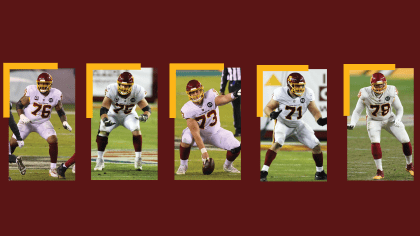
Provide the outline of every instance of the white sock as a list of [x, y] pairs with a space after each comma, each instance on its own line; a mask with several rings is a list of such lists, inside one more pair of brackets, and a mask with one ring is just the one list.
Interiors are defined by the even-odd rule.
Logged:
[[412, 155], [408, 156], [406, 156], [406, 161], [407, 165], [411, 164], [412, 162]]
[[181, 165], [189, 166], [188, 165], [188, 159], [186, 160], [182, 160], [181, 158]]
[[316, 172], [322, 172], [323, 170], [323, 166], [321, 167], [316, 167]]
[[56, 167], [56, 163], [50, 163], [50, 169], [55, 169]]
[[65, 168], [67, 168], [64, 163], [63, 166]]
[[383, 171], [382, 164], [382, 159], [374, 159], [377, 169], [381, 170], [382, 171]]
[[98, 151], [98, 157], [99, 159], [103, 159], [104, 151]]
[[137, 158], [141, 158], [141, 152], [135, 152], [135, 157]]
[[269, 167], [270, 166], [264, 165], [262, 169], [262, 171], [267, 171], [268, 173]]
[[226, 167], [230, 167], [231, 166], [233, 162], [229, 161], [226, 159], [224, 164]]

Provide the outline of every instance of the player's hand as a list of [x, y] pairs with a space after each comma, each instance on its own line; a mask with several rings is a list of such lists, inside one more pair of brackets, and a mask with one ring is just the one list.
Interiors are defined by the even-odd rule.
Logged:
[[353, 130], [355, 126], [351, 124], [347, 124], [347, 129], [349, 130]]
[[317, 121], [318, 125], [322, 126], [327, 125], [327, 117], [323, 118], [319, 118]]
[[148, 115], [144, 114], [142, 114], [138, 117], [139, 121], [146, 122], [148, 119], [149, 118]]
[[277, 112], [275, 111], [271, 112], [270, 115], [270, 119], [274, 119], [272, 120], [276, 119], [277, 119], [277, 118], [281, 112], [281, 110]]
[[205, 161], [209, 158], [209, 156], [208, 152], [204, 152], [203, 154], [202, 152], [201, 158], [202, 156], [203, 163], [204, 165]]
[[21, 148], [24, 146], [24, 141], [22, 140], [18, 141], [17, 142], [17, 143], [20, 149]]
[[233, 92], [233, 95], [235, 99], [241, 96], [241, 89], [238, 90]]
[[400, 127], [404, 125], [403, 124], [400, 119], [395, 119], [394, 124], [396, 127]]
[[31, 122], [30, 121], [24, 114], [21, 114], [20, 117], [19, 123], [27, 124]]
[[103, 121], [106, 127], [108, 127], [114, 125], [115, 123], [110, 120], [109, 119], [105, 117], [104, 119], [103, 117]]
[[71, 132], [72, 130], [71, 126], [69, 125], [67, 121], [65, 121], [62, 123], [64, 128], [69, 131]]

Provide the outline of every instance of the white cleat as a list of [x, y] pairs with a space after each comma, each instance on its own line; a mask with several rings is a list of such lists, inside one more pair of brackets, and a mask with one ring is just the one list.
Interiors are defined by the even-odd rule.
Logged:
[[76, 173], [75, 167], [75, 163], [72, 168], [72, 173], [76, 174], [74, 173]]
[[58, 175], [56, 169], [50, 169], [49, 172], [49, 176], [56, 178], [58, 178]]
[[101, 171], [105, 168], [104, 161], [102, 158], [97, 158], [96, 161], [96, 165], [94, 169], [94, 171], [99, 170], [97, 171]]
[[134, 166], [136, 170], [142, 171], [142, 158], [135, 158]]
[[177, 172], [175, 173], [178, 175], [185, 175], [188, 168], [188, 166], [184, 165], [180, 165], [180, 166]]
[[25, 175], [26, 173], [26, 168], [24, 164], [23, 165], [22, 157], [20, 156], [18, 156], [16, 160], [17, 165], [21, 175]]
[[242, 173], [234, 167], [232, 163], [228, 168], [226, 164], [225, 166], [224, 164], [223, 169], [225, 172], [234, 173]]

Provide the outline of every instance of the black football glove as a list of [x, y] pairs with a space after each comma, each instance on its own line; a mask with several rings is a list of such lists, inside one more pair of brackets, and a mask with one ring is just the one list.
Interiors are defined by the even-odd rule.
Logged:
[[347, 125], [347, 129], [349, 130], [353, 130], [354, 129], [354, 125], [348, 124]]
[[282, 111], [281, 110], [277, 112], [274, 111], [270, 113], [270, 118], [273, 119], [277, 119], [277, 118]]
[[317, 121], [318, 125], [322, 126], [327, 125], [327, 117], [323, 118], [319, 118]]
[[138, 117], [139, 121], [146, 122], [148, 119], [148, 115], [144, 114], [142, 114]]
[[241, 96], [241, 89], [238, 90], [233, 92], [233, 95], [235, 99]]
[[103, 121], [106, 127], [108, 127], [114, 125], [115, 123], [110, 120], [109, 119], [105, 117], [104, 119], [103, 117]]

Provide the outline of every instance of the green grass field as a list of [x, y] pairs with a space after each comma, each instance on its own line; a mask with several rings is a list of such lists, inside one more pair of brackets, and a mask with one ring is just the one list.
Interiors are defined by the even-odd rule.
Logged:
[[[106, 169], [103, 171], [95, 171], [93, 170], [96, 164], [96, 157], [92, 157], [91, 172], [91, 180], [118, 180], [122, 179], [127, 180], [148, 180], [150, 179], [157, 180], [157, 167], [156, 163], [143, 162], [143, 171], [136, 171], [134, 168], [134, 150], [132, 138], [132, 133], [121, 125], [111, 132], [105, 152], [105, 157], [104, 155]], [[145, 123], [140, 121], [140, 127], [142, 135], [142, 152], [155, 152], [157, 155], [157, 130], [158, 118], [157, 104], [149, 104], [152, 108], [152, 115]], [[96, 139], [100, 122], [100, 102], [94, 103], [93, 115], [93, 119], [91, 119], [91, 144], [92, 154], [97, 151], [97, 146]], [[128, 151], [132, 151], [132, 155], [127, 153], [123, 157], [115, 159], [107, 159], [107, 151], [117, 151], [115, 150]], [[130, 164], [125, 164], [116, 159], [124, 159], [123, 162], [130, 162]], [[137, 108], [137, 113], [142, 115], [141, 109]], [[144, 161], [146, 157], [142, 156]]]
[[[176, 172], [180, 164], [179, 143], [181, 139], [183, 129], [187, 127], [186, 119], [183, 119], [180, 111], [182, 107], [189, 99], [185, 91], [188, 81], [195, 79], [199, 81], [204, 87], [205, 92], [213, 88], [219, 92], [221, 79], [221, 71], [219, 76], [204, 76], [200, 77], [184, 76], [177, 76], [176, 83], [176, 89], [177, 97], [176, 104], [175, 133], [175, 168], [174, 173]], [[226, 158], [226, 151], [221, 149], [217, 150], [208, 150], [210, 157], [214, 159], [216, 165], [215, 170], [211, 175], [203, 175], [201, 168], [202, 164], [201, 157], [201, 152], [194, 146], [190, 154], [188, 171], [185, 176], [181, 176], [175, 175], [175, 180], [216, 180], [240, 180], [240, 174], [235, 174], [225, 173], [223, 170], [223, 165]], [[235, 129], [233, 125], [233, 109], [230, 103], [219, 107], [221, 127], [234, 133]], [[235, 169], [236, 167], [239, 171], [241, 166], [240, 162], [242, 153], [237, 158], [234, 163]], [[228, 89], [226, 87], [225, 94], [228, 94]], [[236, 138], [241, 141], [240, 137]]]
[[[24, 140], [25, 144], [23, 148], [16, 148], [14, 155], [19, 156], [23, 156], [23, 162], [27, 167], [27, 171], [26, 175], [21, 176], [15, 165], [17, 164], [9, 164], [9, 175], [14, 180], [59, 180], [56, 178], [50, 177], [48, 173], [50, 167], [49, 148], [48, 142], [36, 133], [32, 133]], [[58, 157], [57, 166], [66, 161], [75, 153], [75, 134], [76, 130], [75, 119], [75, 105], [64, 104], [64, 109], [66, 112], [68, 122], [74, 131], [70, 132], [64, 129], [56, 112], [52, 112], [50, 120], [54, 127], [58, 138]], [[66, 173], [66, 180], [74, 180], [75, 176], [71, 172], [70, 168]], [[19, 119], [19, 118], [16, 112], [12, 113], [17, 124]], [[12, 132], [9, 127], [9, 139], [11, 138]], [[15, 111], [15, 106], [12, 110]]]
[[[376, 167], [371, 152], [371, 145], [365, 125], [357, 125], [354, 130], [347, 130], [347, 172], [348, 180], [371, 180], [376, 174]], [[385, 130], [382, 130], [381, 137], [382, 160], [385, 176], [385, 180], [413, 180], [413, 178], [405, 169], [406, 161], [402, 149], [401, 143], [394, 137]], [[413, 89], [414, 87], [413, 80], [394, 80], [387, 78], [388, 85], [393, 85], [397, 87], [402, 105], [404, 106], [404, 116], [414, 114], [414, 96]], [[357, 95], [359, 90], [363, 87], [370, 86], [370, 76], [351, 76], [350, 98], [350, 108], [352, 113], [356, 105], [358, 99]], [[410, 138], [414, 154], [414, 126], [406, 124], [406, 130]], [[361, 117], [366, 116], [366, 111], [364, 110]]]
[[[315, 163], [312, 157], [312, 151], [282, 151], [280, 150], [277, 155], [275, 160], [271, 164], [267, 178], [268, 181], [314, 181], [316, 169]], [[261, 169], [264, 164], [265, 157], [267, 150], [261, 150], [260, 157], [261, 155]], [[327, 166], [327, 152], [323, 152], [324, 164], [324, 170], [328, 175]]]

